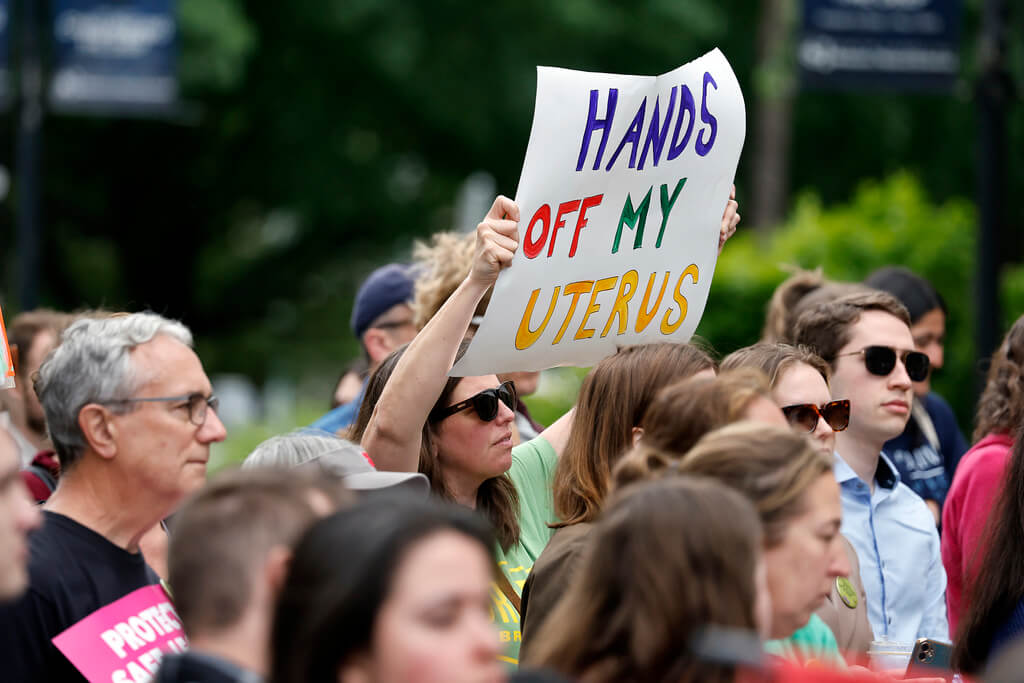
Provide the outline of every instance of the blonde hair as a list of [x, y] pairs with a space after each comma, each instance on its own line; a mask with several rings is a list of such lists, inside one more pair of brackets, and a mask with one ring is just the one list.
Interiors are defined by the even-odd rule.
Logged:
[[709, 477], [734, 488], [748, 497], [758, 511], [764, 530], [766, 547], [770, 548], [782, 542], [789, 520], [803, 512], [806, 492], [823, 476], [833, 471], [832, 459], [814, 449], [807, 438], [784, 427], [743, 421], [706, 434], [690, 451], [682, 455], [641, 445], [621, 460], [614, 473], [615, 488], [646, 479], [654, 479], [674, 474]]
[[768, 343], [777, 342], [796, 343], [795, 325], [802, 313], [822, 303], [827, 303], [844, 296], [873, 290], [860, 283], [840, 282], [826, 279], [820, 267], [812, 271], [799, 269], [795, 269], [792, 275], [780, 284], [775, 290], [766, 308], [766, 316], [761, 341]]
[[808, 347], [783, 343], [759, 343], [739, 349], [730, 354], [722, 361], [721, 371], [729, 371], [745, 367], [760, 368], [768, 377], [769, 382], [773, 388], [784, 373], [790, 368], [801, 363], [809, 366], [820, 374], [826, 383], [830, 383], [830, 366]]
[[973, 437], [976, 442], [990, 433], [1012, 433], [1024, 419], [1024, 345], [1024, 316], [1020, 316], [1015, 322], [992, 357], [984, 390], [978, 402], [976, 418], [976, 426]]
[[642, 441], [651, 446], [682, 454], [693, 447], [702, 436], [715, 429], [743, 419], [753, 403], [758, 399], [773, 402], [767, 377], [758, 368], [737, 368], [720, 374], [714, 378], [694, 377], [675, 382], [661, 390], [648, 407], [640, 423], [643, 430]]
[[[432, 236], [429, 243], [418, 242], [414, 245], [413, 258], [419, 269], [414, 291], [413, 312], [413, 322], [417, 329], [422, 329], [436, 313], [470, 272], [475, 248], [475, 232], [464, 235], [453, 232], [439, 232]], [[488, 289], [476, 308], [475, 315], [482, 316], [486, 311], [492, 291]]]
[[791, 275], [776, 287], [766, 307], [766, 314], [761, 341], [766, 342], [787, 341], [790, 337], [790, 331], [795, 321], [794, 309], [803, 297], [826, 284], [826, 280], [820, 267], [813, 270], [794, 269]]

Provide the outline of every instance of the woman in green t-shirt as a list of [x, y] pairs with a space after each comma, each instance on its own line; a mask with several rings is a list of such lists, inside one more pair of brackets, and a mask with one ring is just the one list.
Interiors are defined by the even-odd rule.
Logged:
[[562, 418], [536, 438], [513, 449], [513, 425], [516, 396], [513, 382], [500, 383], [495, 375], [450, 378], [447, 374], [465, 345], [464, 338], [480, 299], [493, 284], [501, 270], [510, 264], [517, 246], [518, 205], [504, 197], [498, 197], [477, 230], [476, 251], [470, 273], [412, 342], [387, 358], [370, 378], [351, 439], [360, 441], [378, 469], [389, 471], [420, 471], [429, 478], [434, 495], [477, 510], [491, 522], [497, 539], [496, 555], [501, 572], [492, 590], [492, 608], [501, 638], [507, 647], [503, 657], [509, 664], [518, 664], [520, 594], [532, 564], [552, 536], [547, 524], [554, 520], [550, 490], [558, 453], [562, 448], [571, 415]]

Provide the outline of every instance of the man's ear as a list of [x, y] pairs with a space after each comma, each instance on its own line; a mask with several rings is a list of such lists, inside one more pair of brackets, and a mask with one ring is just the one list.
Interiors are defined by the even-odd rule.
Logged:
[[105, 459], [112, 459], [116, 454], [118, 449], [117, 440], [117, 427], [110, 418], [111, 414], [106, 408], [98, 404], [92, 403], [83, 406], [78, 415], [78, 424], [90, 449]]
[[395, 349], [392, 341], [387, 332], [381, 329], [374, 328], [370, 328], [364, 332], [363, 339], [363, 345], [371, 362], [371, 366], [381, 363]]

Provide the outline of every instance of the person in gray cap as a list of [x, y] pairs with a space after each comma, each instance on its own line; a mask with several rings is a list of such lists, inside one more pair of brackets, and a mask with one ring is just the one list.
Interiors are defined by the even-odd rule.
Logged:
[[272, 437], [258, 445], [247, 457], [241, 466], [245, 469], [268, 467], [285, 468], [317, 468], [329, 474], [339, 477], [348, 489], [358, 493], [397, 488], [424, 498], [429, 492], [429, 482], [425, 475], [418, 473], [377, 471], [371, 460], [361, 447], [349, 441], [328, 434], [307, 429]]
[[[411, 340], [416, 334], [416, 328], [413, 323], [413, 311], [410, 305], [413, 299], [415, 278], [410, 267], [402, 264], [392, 263], [376, 269], [361, 285], [356, 295], [351, 318], [352, 331], [361, 344], [368, 367], [367, 377], [393, 351]], [[363, 393], [362, 389], [353, 400], [334, 408], [315, 422], [309, 427], [334, 434], [350, 426], [357, 416]]]

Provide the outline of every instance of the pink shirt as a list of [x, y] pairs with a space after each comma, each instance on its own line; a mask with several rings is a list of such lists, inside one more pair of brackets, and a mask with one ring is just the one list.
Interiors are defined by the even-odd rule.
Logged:
[[950, 633], [954, 635], [961, 612], [962, 596], [967, 587], [969, 568], [982, 557], [984, 550], [980, 542], [990, 512], [1000, 492], [1005, 469], [1011, 455], [1012, 438], [1006, 433], [994, 433], [986, 436], [967, 451], [959, 463], [942, 512], [941, 554], [948, 581], [946, 594]]

